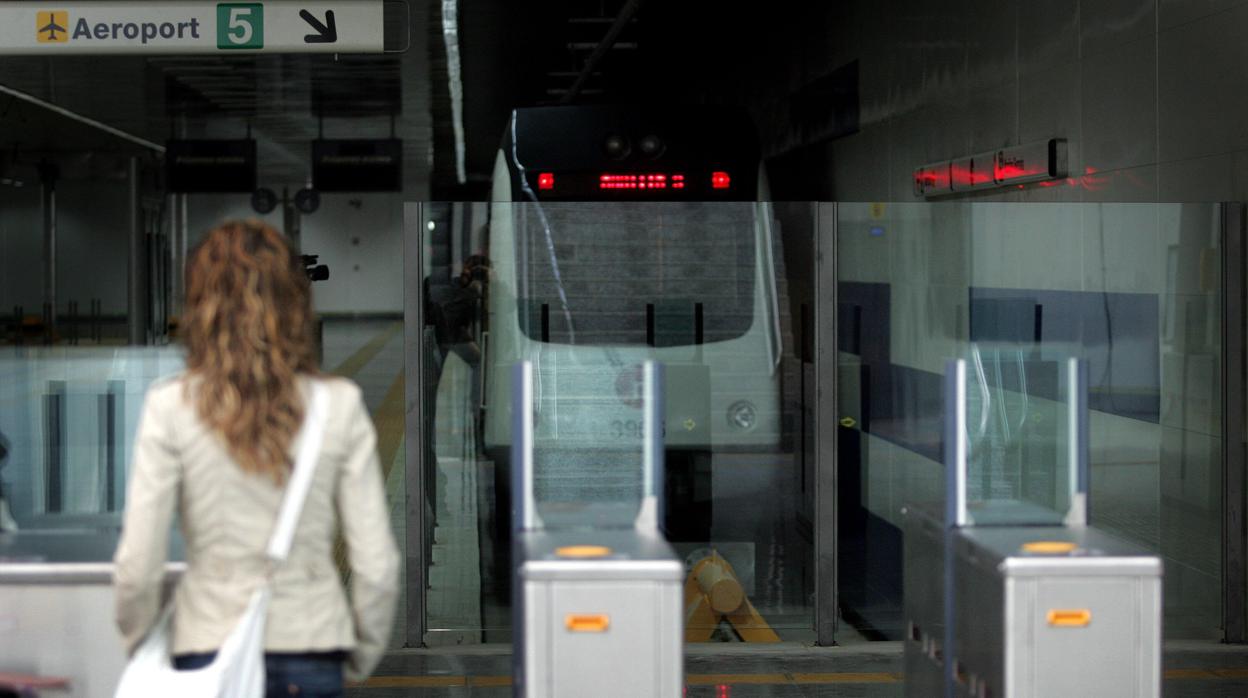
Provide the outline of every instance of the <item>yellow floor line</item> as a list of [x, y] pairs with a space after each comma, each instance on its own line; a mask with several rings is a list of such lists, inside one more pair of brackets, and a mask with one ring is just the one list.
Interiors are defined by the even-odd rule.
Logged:
[[792, 681], [797, 684], [863, 683], [896, 683], [904, 680], [902, 674], [877, 672], [843, 672], [839, 673], [792, 673]]
[[[379, 406], [372, 416], [377, 434], [377, 447], [383, 472], [382, 481], [387, 482], [404, 438], [405, 426], [404, 400], [405, 396], [405, 377], [401, 371], [391, 385]], [[345, 582], [347, 578], [347, 565], [345, 543], [339, 536], [334, 545], [334, 558]]]
[[328, 372], [343, 377], [352, 378], [370, 362], [371, 362], [390, 340], [403, 329], [403, 324], [399, 322], [390, 325], [379, 334], [368, 342], [337, 366]]
[[432, 688], [445, 687], [462, 687], [467, 685], [466, 677], [462, 676], [384, 676], [380, 677], [372, 677], [361, 683], [351, 684], [355, 687], [370, 688], [391, 688], [424, 687]]
[[1167, 680], [1186, 679], [1214, 679], [1218, 676], [1211, 671], [1206, 669], [1172, 669], [1163, 671], [1163, 678]]
[[790, 679], [786, 674], [778, 673], [771, 674], [694, 674], [686, 675], [686, 684], [690, 686], [720, 685], [729, 684], [751, 684], [755, 685], [778, 684], [790, 684]]
[[378, 451], [383, 470], [383, 482], [387, 481], [391, 470], [395, 462], [405, 434], [405, 376], [401, 371], [391, 385], [378, 408], [372, 416], [376, 430]]

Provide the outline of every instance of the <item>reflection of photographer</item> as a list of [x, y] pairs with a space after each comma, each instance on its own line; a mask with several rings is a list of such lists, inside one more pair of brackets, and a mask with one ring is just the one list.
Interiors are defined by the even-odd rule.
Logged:
[[450, 297], [442, 306], [437, 330], [439, 347], [444, 357], [449, 352], [454, 353], [475, 370], [480, 365], [481, 351], [477, 339], [476, 326], [479, 321], [490, 274], [489, 259], [483, 255], [472, 255], [465, 260], [460, 276], [452, 286]]
[[465, 259], [461, 273], [452, 283], [445, 301], [439, 304], [434, 301], [428, 308], [434, 329], [439, 355], [439, 383], [448, 377], [448, 360], [451, 354], [458, 356], [468, 368], [465, 412], [462, 416], [470, 428], [465, 431], [473, 448], [479, 447], [480, 429], [481, 376], [482, 352], [479, 340], [483, 331], [483, 310], [490, 277], [490, 263], [486, 256], [477, 254]]
[[[17, 530], [17, 525], [10, 513], [7, 502], [4, 497], [3, 484], [3, 478], [0, 476], [0, 532]], [[2, 474], [4, 467], [7, 462], [10, 444], [3, 434], [4, 433], [0, 433], [0, 474]]]

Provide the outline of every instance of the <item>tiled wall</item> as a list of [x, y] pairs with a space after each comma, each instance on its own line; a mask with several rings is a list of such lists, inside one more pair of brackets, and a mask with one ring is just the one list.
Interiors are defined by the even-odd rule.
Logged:
[[[911, 172], [919, 165], [999, 147], [1057, 137], [1070, 140], [1071, 180], [1062, 185], [992, 195], [1010, 201], [1213, 201], [1248, 198], [1248, 43], [1242, 40], [1248, 25], [1248, 2], [1237, 0], [960, 0], [942, 2], [853, 0], [803, 5], [784, 36], [790, 81], [767, 80], [763, 57], [742, 86], [742, 99], [753, 104], [772, 155], [806, 145], [821, 152], [833, 172], [831, 189], [820, 195], [829, 200], [913, 200]], [[800, 143], [788, 95], [853, 60], [859, 62], [861, 132], [826, 143]]]

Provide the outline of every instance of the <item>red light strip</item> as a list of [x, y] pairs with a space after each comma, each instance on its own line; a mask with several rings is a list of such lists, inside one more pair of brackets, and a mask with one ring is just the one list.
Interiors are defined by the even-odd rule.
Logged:
[[626, 189], [630, 190], [647, 189], [683, 189], [685, 185], [685, 178], [683, 174], [644, 173], [604, 173], [599, 176], [599, 189]]

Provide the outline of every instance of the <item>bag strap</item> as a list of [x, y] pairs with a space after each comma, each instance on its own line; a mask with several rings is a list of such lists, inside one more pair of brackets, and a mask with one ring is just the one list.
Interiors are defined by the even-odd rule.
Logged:
[[276, 525], [267, 547], [267, 556], [272, 563], [279, 563], [285, 560], [291, 549], [296, 525], [310, 487], [323, 440], [329, 400], [328, 388], [322, 381], [314, 380], [307, 412], [296, 442], [297, 446], [296, 458], [281, 506]]

